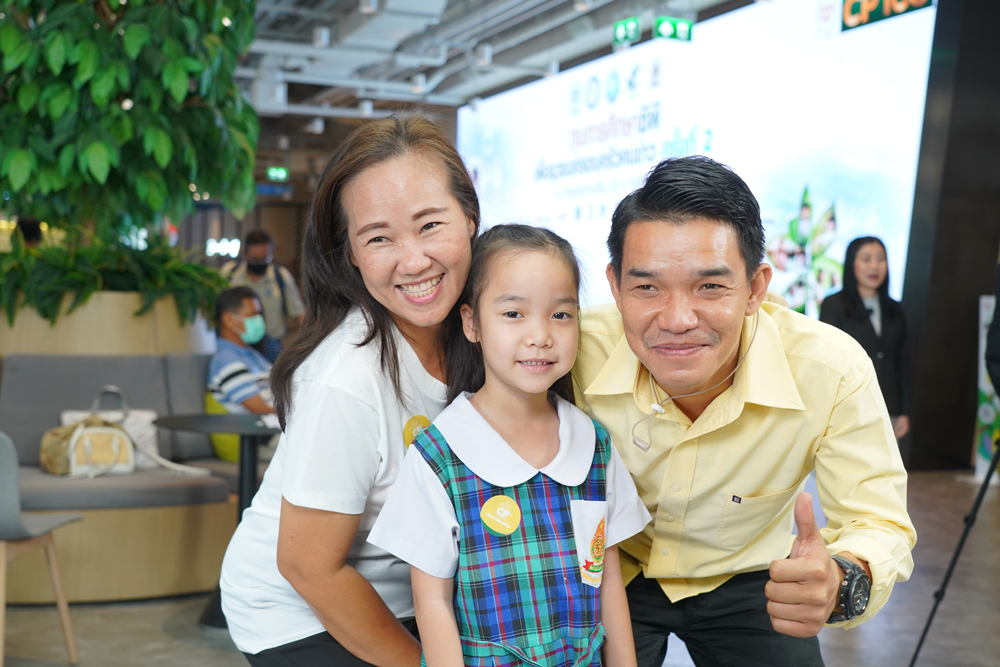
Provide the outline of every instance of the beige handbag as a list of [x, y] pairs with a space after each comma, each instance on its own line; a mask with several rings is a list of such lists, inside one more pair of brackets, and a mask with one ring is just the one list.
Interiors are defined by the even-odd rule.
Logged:
[[95, 415], [75, 423], [50, 429], [43, 434], [40, 452], [41, 468], [47, 473], [91, 478], [105, 474], [132, 474], [135, 469], [135, 450], [130, 436], [122, 428]]

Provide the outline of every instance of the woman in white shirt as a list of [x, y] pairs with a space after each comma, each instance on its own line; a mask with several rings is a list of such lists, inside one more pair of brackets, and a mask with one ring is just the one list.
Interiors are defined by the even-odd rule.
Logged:
[[407, 564], [365, 541], [395, 479], [409, 442], [445, 408], [448, 348], [463, 335], [456, 303], [465, 285], [471, 258], [471, 242], [479, 228], [479, 208], [474, 186], [456, 150], [433, 123], [419, 115], [371, 121], [351, 134], [331, 157], [324, 170], [307, 221], [303, 245], [302, 270], [306, 314], [302, 328], [288, 340], [271, 373], [276, 408], [284, 431], [276, 454], [227, 551], [221, 577], [222, 603], [232, 637], [254, 667], [300, 665], [416, 667], [420, 662]]

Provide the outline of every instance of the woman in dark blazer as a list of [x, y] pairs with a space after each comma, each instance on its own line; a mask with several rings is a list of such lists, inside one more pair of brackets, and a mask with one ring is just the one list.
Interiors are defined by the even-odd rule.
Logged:
[[885, 246], [877, 237], [862, 237], [854, 240], [848, 245], [844, 266], [843, 289], [822, 301], [820, 319], [846, 332], [859, 342], [872, 359], [887, 408], [892, 418], [894, 432], [897, 438], [902, 438], [909, 430], [909, 390], [906, 345], [906, 324], [902, 306], [888, 295], [888, 272]]

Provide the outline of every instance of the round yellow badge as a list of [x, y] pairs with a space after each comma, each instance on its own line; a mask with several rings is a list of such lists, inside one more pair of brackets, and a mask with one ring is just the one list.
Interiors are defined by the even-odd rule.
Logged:
[[404, 426], [403, 431], [403, 438], [407, 448], [420, 432], [431, 424], [430, 420], [425, 415], [415, 415], [408, 420]]
[[483, 506], [480, 515], [488, 532], [496, 536], [507, 536], [516, 531], [521, 521], [521, 512], [515, 501], [509, 497], [502, 495], [491, 497]]

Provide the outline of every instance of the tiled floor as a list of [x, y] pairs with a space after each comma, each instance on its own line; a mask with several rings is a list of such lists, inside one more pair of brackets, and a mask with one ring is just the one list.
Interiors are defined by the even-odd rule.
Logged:
[[[886, 607], [872, 621], [852, 631], [826, 630], [820, 635], [827, 667], [906, 667], [963, 526], [962, 519], [971, 506], [977, 487], [957, 481], [955, 473], [914, 473], [910, 479], [909, 506], [920, 537], [914, 555], [917, 567], [912, 580], [898, 586]], [[190, 597], [146, 602], [72, 606], [71, 611], [84, 667], [243, 667], [247, 664], [224, 632], [206, 632], [196, 623], [207, 596]], [[920, 667], [995, 667], [1000, 665], [1000, 567], [997, 548], [1000, 544], [1000, 491], [989, 491], [921, 654]], [[57, 613], [53, 607], [9, 607], [7, 617], [6, 667], [48, 667], [67, 663]], [[679, 641], [672, 640], [665, 667], [687, 667], [693, 664]]]

